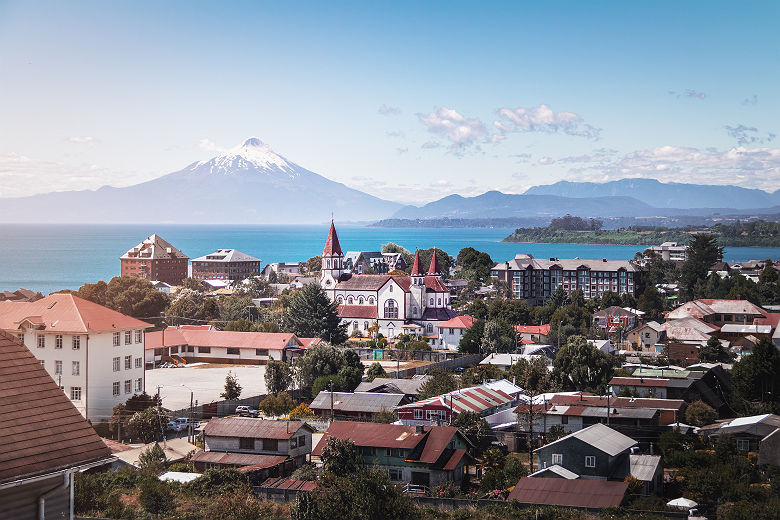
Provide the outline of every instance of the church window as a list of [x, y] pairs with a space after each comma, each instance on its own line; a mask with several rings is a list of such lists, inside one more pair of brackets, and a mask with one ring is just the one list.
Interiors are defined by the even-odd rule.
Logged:
[[438, 305], [441, 306], [441, 298], [439, 298], [438, 301]]
[[433, 331], [433, 325], [432, 323], [428, 323], [427, 325], [427, 329], [426, 329], [428, 333], [432, 333]]
[[368, 321], [364, 321], [363, 324], [363, 330], [368, 330], [369, 324], [369, 322]]
[[373, 305], [375, 302], [373, 297], [369, 297], [368, 302], [371, 305]]
[[416, 306], [412, 308], [412, 312], [413, 316], [417, 316], [417, 314], [418, 310]]
[[392, 299], [386, 301], [384, 309], [384, 318], [389, 319], [398, 319], [398, 310], [397, 303]]
[[354, 300], [352, 296], [349, 296], [347, 299], [347, 303], [350, 305], [352, 305], [354, 302]]
[[358, 304], [362, 305], [364, 304], [364, 300], [363, 296], [360, 296], [358, 299]]
[[433, 306], [434, 304], [434, 298], [430, 298], [430, 306]]
[[358, 330], [359, 328], [359, 326], [358, 321], [353, 321], [353, 330]]
[[338, 295], [337, 300], [339, 304], [343, 304], [343, 297]]
[[392, 292], [393, 291], [393, 287], [392, 283], [389, 287], [389, 292]]

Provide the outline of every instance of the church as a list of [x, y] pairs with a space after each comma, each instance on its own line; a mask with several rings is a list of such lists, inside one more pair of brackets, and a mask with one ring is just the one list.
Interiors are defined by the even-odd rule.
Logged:
[[344, 256], [332, 221], [322, 255], [322, 262], [320, 284], [331, 300], [338, 302], [338, 311], [343, 323], [348, 323], [348, 334], [358, 329], [366, 337], [369, 327], [375, 323], [379, 324], [379, 332], [390, 339], [401, 333], [410, 333], [433, 336], [438, 323], [447, 321], [458, 315], [450, 308], [450, 292], [443, 283], [438, 261], [434, 253], [427, 272], [424, 273], [420, 265], [419, 253], [415, 252], [414, 262], [410, 275], [370, 274], [352, 274], [344, 265]]

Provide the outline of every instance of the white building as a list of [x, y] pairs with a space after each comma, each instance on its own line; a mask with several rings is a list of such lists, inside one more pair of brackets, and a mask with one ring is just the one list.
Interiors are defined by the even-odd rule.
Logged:
[[34, 302], [0, 302], [0, 328], [17, 336], [37, 358], [82, 414], [94, 423], [110, 419], [114, 406], [145, 390], [144, 363], [144, 331], [152, 325], [70, 294], [54, 294]]
[[450, 292], [442, 282], [440, 269], [435, 253], [432, 257], [428, 272], [424, 274], [420, 266], [419, 254], [416, 253], [411, 275], [384, 275], [350, 274], [344, 267], [344, 258], [333, 222], [330, 228], [323, 252], [320, 284], [332, 301], [338, 302], [342, 323], [348, 323], [348, 333], [358, 330], [365, 334], [374, 323], [378, 323], [380, 333], [391, 338], [402, 332], [403, 325], [412, 323], [422, 326], [425, 336], [434, 336], [438, 324], [449, 320], [458, 315], [450, 308]]
[[457, 316], [445, 322], [437, 324], [438, 337], [432, 343], [433, 346], [440, 349], [457, 350], [460, 342], [467, 330], [471, 328], [476, 320], [470, 316], [465, 315], [463, 316]]
[[687, 261], [687, 245], [680, 245], [675, 242], [665, 242], [658, 246], [653, 246], [646, 249], [644, 252], [651, 251], [660, 256], [665, 261], [673, 260], [671, 261], [683, 262]]

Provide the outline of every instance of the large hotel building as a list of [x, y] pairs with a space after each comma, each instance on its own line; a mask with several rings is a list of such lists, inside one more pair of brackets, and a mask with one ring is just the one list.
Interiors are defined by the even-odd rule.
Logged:
[[553, 258], [545, 259], [537, 259], [529, 254], [517, 254], [514, 259], [498, 264], [492, 268], [491, 274], [500, 281], [508, 283], [512, 289], [513, 297], [526, 300], [538, 305], [543, 304], [559, 285], [569, 294], [578, 289], [583, 290], [586, 299], [598, 296], [610, 291], [620, 294], [628, 293], [635, 296], [638, 268], [630, 261], [564, 259]]

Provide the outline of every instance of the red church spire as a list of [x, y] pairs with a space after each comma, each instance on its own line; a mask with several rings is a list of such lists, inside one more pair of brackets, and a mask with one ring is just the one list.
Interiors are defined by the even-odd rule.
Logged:
[[416, 249], [415, 254], [413, 266], [411, 272], [411, 276], [423, 276], [423, 273], [420, 266], [419, 251], [417, 250]]
[[432, 257], [428, 273], [426, 274], [431, 275], [436, 275], [440, 274], [440, 270], [435, 248], [434, 247]]
[[323, 252], [323, 256], [341, 256], [343, 255], [335, 228], [333, 220], [332, 220], [325, 246]]

